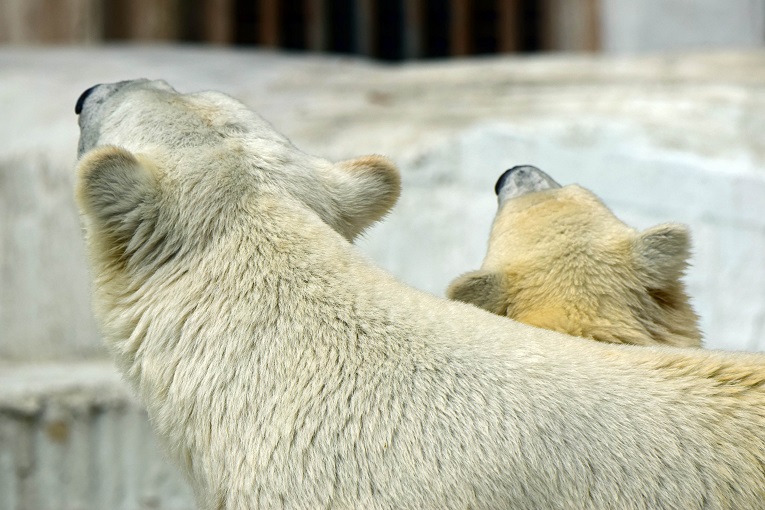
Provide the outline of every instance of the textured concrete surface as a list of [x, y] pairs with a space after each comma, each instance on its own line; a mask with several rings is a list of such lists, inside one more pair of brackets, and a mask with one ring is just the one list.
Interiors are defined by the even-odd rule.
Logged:
[[724, 2], [717, 0], [600, 0], [601, 11], [601, 31], [600, 38], [603, 51], [613, 53], [642, 53], [652, 51], [684, 51], [715, 48], [753, 48], [762, 47], [765, 37], [765, 4], [760, 0], [728, 0]]
[[137, 77], [163, 77], [183, 92], [212, 87], [233, 94], [258, 110], [302, 149], [337, 159], [371, 152], [388, 154], [402, 167], [404, 194], [393, 214], [359, 241], [359, 248], [403, 280], [439, 295], [453, 277], [480, 264], [495, 206], [492, 184], [503, 170], [520, 162], [539, 166], [563, 183], [576, 182], [597, 192], [624, 220], [640, 228], [672, 219], [690, 224], [695, 236], [695, 253], [688, 281], [710, 348], [765, 350], [765, 138], [765, 53], [729, 53], [622, 58], [567, 57], [493, 58], [390, 67], [340, 58], [320, 58], [257, 52], [167, 48], [0, 49], [0, 97], [4, 122], [0, 123], [0, 510], [63, 508], [188, 508], [188, 493], [156, 447], [144, 417], [106, 360], [90, 312], [88, 278], [77, 217], [71, 197], [77, 130], [73, 106], [80, 92], [94, 83]]
[[64, 364], [0, 365], [0, 510], [147, 510], [151, 509], [190, 510], [194, 507], [190, 491], [174, 468], [169, 465], [155, 442], [144, 410], [133, 401], [111, 365], [105, 362], [76, 362]]

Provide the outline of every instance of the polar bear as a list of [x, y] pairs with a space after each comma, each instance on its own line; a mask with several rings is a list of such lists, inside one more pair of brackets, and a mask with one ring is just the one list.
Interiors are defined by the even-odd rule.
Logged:
[[445, 300], [408, 287], [372, 264], [349, 241], [393, 205], [399, 189], [398, 173], [390, 161], [376, 155], [334, 164], [301, 152], [245, 106], [220, 92], [181, 94], [162, 81], [136, 80], [92, 87], [76, 102], [81, 132], [75, 194], [84, 229], [92, 274], [95, 312], [105, 340], [120, 370], [142, 400], [161, 443], [192, 484], [200, 508], [703, 508], [756, 508], [765, 500], [765, 355], [606, 344], [531, 327], [460, 302]]
[[679, 224], [664, 224], [639, 232], [625, 225], [591, 192], [576, 185], [562, 186], [535, 166], [516, 166], [502, 174], [495, 188], [498, 198], [498, 210], [492, 227], [487, 254], [481, 269], [464, 274], [451, 283], [446, 293], [449, 298], [471, 303], [492, 312], [535, 326], [602, 341], [643, 345], [662, 344], [684, 347], [700, 347], [701, 339], [697, 316], [690, 305], [682, 280], [689, 254], [690, 238], [687, 228]]

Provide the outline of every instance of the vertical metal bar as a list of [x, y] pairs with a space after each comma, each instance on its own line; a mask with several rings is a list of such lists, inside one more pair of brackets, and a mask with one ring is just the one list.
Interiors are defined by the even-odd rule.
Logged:
[[77, 43], [88, 42], [101, 38], [103, 23], [100, 16], [100, 3], [93, 0], [70, 0], [66, 2], [52, 0], [0, 1], [0, 41], [22, 43]]
[[204, 40], [216, 44], [231, 44], [234, 40], [234, 26], [233, 24], [234, 12], [233, 0], [204, 0], [203, 7], [202, 29]]
[[103, 0], [102, 9], [103, 37], [106, 40], [118, 40], [127, 38], [129, 21], [128, 23], [129, 11], [123, 1], [119, 0]]
[[543, 32], [542, 42], [544, 50], [565, 51], [597, 51], [600, 46], [599, 2], [595, 0], [572, 0], [568, 2], [562, 2], [555, 0], [544, 0], [542, 4], [541, 25]]
[[558, 49], [560, 36], [558, 26], [559, 7], [554, 0], [540, 0], [539, 11], [539, 16], [537, 22], [537, 29], [540, 35], [538, 39], [540, 44], [540, 50], [547, 51]]
[[141, 40], [171, 40], [177, 38], [179, 32], [178, 19], [178, 0], [133, 0], [126, 6], [130, 9], [128, 33], [129, 38]]
[[470, 25], [470, 0], [450, 0], [450, 14], [451, 24], [450, 28], [451, 38], [451, 53], [455, 56], [462, 56], [467, 55], [471, 52], [470, 36], [471, 38]]
[[68, 9], [60, 9], [64, 7], [61, 3], [51, 2], [48, 0], [27, 0], [26, 4], [31, 6], [27, 12], [28, 18], [19, 20], [24, 28], [28, 32], [30, 40], [38, 42], [72, 42], [66, 39], [72, 35], [67, 33], [67, 21]]
[[278, 0], [260, 0], [260, 41], [263, 46], [272, 47], [277, 47], [280, 41], [279, 20]]
[[325, 0], [305, 0], [304, 6], [306, 13], [306, 36], [307, 48], [311, 51], [323, 51], [327, 49], [327, 33], [325, 5]]
[[415, 59], [422, 56], [423, 48], [423, 36], [422, 32], [423, 10], [422, 0], [401, 0], [404, 13], [404, 32], [403, 36], [404, 56], [408, 59]]
[[589, 51], [600, 51], [602, 47], [601, 34], [602, 34], [600, 13], [601, 11], [601, 7], [600, 0], [585, 0], [585, 10], [586, 22], [585, 24], [587, 28], [586, 37], [584, 43], [584, 48]]
[[374, 41], [376, 36], [374, 28], [375, 11], [374, 6], [374, 0], [356, 0], [356, 7], [355, 32], [354, 48], [357, 53], [367, 56], [372, 56], [374, 51]]
[[498, 13], [496, 29], [497, 30], [498, 52], [503, 53], [511, 53], [521, 51], [521, 23], [519, 7], [519, 0], [497, 0], [497, 9]]
[[103, 41], [105, 37], [104, 8], [104, 1], [90, 1], [86, 16], [86, 28], [84, 42], [90, 42]]

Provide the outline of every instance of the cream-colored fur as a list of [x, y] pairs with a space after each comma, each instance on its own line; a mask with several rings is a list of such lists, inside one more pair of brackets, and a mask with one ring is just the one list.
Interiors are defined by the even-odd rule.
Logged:
[[240, 103], [218, 93], [181, 95], [162, 82], [139, 81], [100, 86], [83, 103], [76, 198], [83, 218], [94, 282], [95, 309], [106, 342], [123, 373], [143, 400], [162, 444], [194, 485], [200, 508], [652, 508], [757, 508], [765, 502], [765, 356], [615, 345], [585, 340], [520, 324], [462, 303], [443, 300], [405, 286], [369, 262], [347, 241], [391, 207], [399, 188], [394, 166], [382, 158], [371, 157], [337, 165], [303, 154]]
[[[665, 224], [640, 232], [624, 224], [590, 191], [575, 185], [560, 187], [543, 172], [544, 178], [528, 176], [499, 181], [506, 186], [515, 186], [512, 197], [501, 201], [493, 224], [486, 256], [481, 269], [461, 275], [447, 288], [447, 296], [531, 325], [600, 341], [643, 345], [662, 344], [686, 347], [701, 346], [701, 336], [697, 323], [698, 319], [690, 304], [681, 279], [687, 263], [690, 241], [687, 229], [679, 224]], [[533, 189], [535, 183], [554, 183], [539, 190]], [[542, 172], [533, 167], [516, 167], [531, 173]], [[533, 187], [525, 191], [524, 185]]]

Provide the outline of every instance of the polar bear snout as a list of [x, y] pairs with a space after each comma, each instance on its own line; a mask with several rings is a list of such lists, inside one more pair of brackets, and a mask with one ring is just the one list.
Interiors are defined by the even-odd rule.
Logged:
[[80, 115], [86, 110], [86, 106], [91, 107], [91, 105], [103, 103], [107, 98], [115, 94], [115, 93], [129, 84], [135, 82], [148, 81], [146, 80], [132, 80], [106, 84], [97, 84], [85, 90], [79, 97], [75, 106], [75, 114]]
[[498, 180], [495, 186], [495, 192], [497, 195], [500, 206], [507, 200], [529, 193], [562, 187], [557, 182], [540, 169], [531, 165], [520, 165], [511, 168], [503, 173]]
[[82, 112], [83, 106], [85, 101], [98, 86], [99, 88], [99, 83], [85, 90], [79, 97], [76, 103], [75, 108], [75, 112], [78, 116]]
[[82, 113], [86, 106], [86, 102], [89, 98], [92, 100], [87, 103], [101, 103], [121, 90], [128, 88], [155, 88], [153, 89], [175, 92], [173, 88], [163, 80], [149, 80], [141, 77], [140, 79], [128, 80], [112, 83], [97, 84], [84, 91], [79, 97], [76, 103], [75, 112], [78, 116]]
[[136, 91], [149, 90], [175, 93], [175, 90], [162, 80], [149, 80], [144, 78], [110, 83], [103, 83], [94, 85], [83, 92], [76, 101], [75, 112], [78, 116], [78, 122], [80, 129], [80, 141], [78, 147], [78, 157], [82, 157], [86, 152], [99, 145], [110, 144], [120, 144], [112, 140], [105, 140], [101, 138], [104, 124], [110, 124], [112, 133], [116, 130], [116, 123], [109, 120], [110, 115], [118, 108], [125, 103], [127, 97]]

